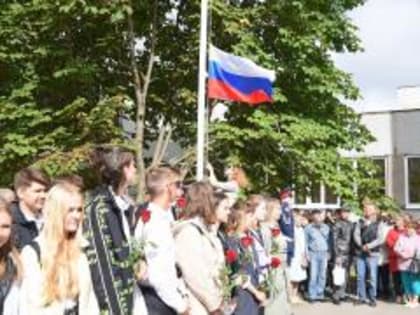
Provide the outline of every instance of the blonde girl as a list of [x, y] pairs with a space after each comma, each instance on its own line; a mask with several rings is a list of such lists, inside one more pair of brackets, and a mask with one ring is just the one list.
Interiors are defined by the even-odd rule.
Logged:
[[83, 242], [81, 235], [81, 225], [83, 218], [83, 200], [79, 191], [75, 186], [64, 183], [60, 183], [52, 187], [48, 193], [43, 210], [45, 218], [45, 224], [39, 236], [31, 243], [23, 248], [22, 255], [24, 274], [22, 283], [21, 302], [21, 314], [41, 315], [71, 315], [75, 314], [82, 315], [92, 315], [99, 314], [97, 303], [93, 290], [87, 258], [82, 250]]

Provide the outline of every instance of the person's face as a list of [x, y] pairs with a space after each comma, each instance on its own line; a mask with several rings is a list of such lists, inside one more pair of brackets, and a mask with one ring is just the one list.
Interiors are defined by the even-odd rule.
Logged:
[[313, 215], [313, 219], [314, 223], [317, 223], [318, 224], [322, 222], [323, 217], [321, 213], [316, 213]]
[[395, 222], [395, 224], [397, 228], [397, 229], [402, 230], [404, 229], [404, 222], [403, 218], [397, 218]]
[[227, 223], [228, 221], [228, 217], [230, 213], [230, 203], [229, 199], [225, 198], [227, 199], [223, 199], [219, 204], [216, 210], [216, 218], [219, 223]]
[[10, 238], [11, 232], [12, 223], [12, 219], [9, 214], [3, 211], [1, 212], [0, 213], [0, 248], [1, 248], [7, 243]]
[[255, 215], [256, 221], [260, 222], [265, 220], [267, 215], [267, 211], [266, 204], [264, 201], [261, 201], [256, 208], [255, 213]]
[[228, 167], [230, 168], [226, 168], [225, 171], [225, 175], [228, 179], [232, 179], [233, 177], [233, 175], [234, 171], [232, 167]]
[[135, 160], [132, 160], [129, 165], [125, 166], [123, 169], [124, 176], [125, 180], [128, 185], [132, 185], [135, 183], [137, 171], [136, 165], [134, 161]]
[[370, 204], [366, 204], [365, 206], [364, 204], [364, 216], [367, 218], [371, 217], [376, 213], [376, 209], [374, 205]]
[[347, 211], [341, 211], [340, 215], [341, 217], [341, 219], [346, 220], [350, 219], [349, 218], [350, 213]]
[[77, 195], [78, 194], [74, 194], [69, 197], [68, 204], [67, 213], [64, 220], [64, 227], [65, 231], [69, 234], [72, 234], [77, 232], [81, 223], [83, 216], [83, 202], [81, 196]]
[[408, 228], [407, 232], [409, 236], [414, 236], [416, 234], [416, 230], [414, 228], [410, 227], [411, 228]]
[[169, 182], [168, 186], [167, 184], [167, 189], [170, 201], [171, 202], [175, 202], [183, 195], [182, 182], [179, 178], [175, 178], [173, 181]]
[[37, 212], [41, 210], [44, 205], [46, 197], [46, 187], [38, 182], [32, 182], [29, 187], [19, 188], [17, 192], [19, 199], [29, 210], [33, 212]]

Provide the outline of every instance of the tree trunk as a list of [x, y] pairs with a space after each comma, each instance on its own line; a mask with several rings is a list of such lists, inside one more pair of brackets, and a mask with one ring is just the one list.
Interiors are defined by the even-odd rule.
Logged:
[[151, 47], [148, 65], [146, 75], [143, 76], [143, 80], [141, 80], [137, 64], [135, 46], [135, 34], [132, 14], [128, 14], [128, 33], [130, 45], [130, 51], [131, 67], [133, 78], [137, 108], [136, 117], [136, 132], [135, 143], [137, 147], [136, 161], [138, 173], [137, 194], [137, 202], [144, 202], [145, 193], [146, 189], [145, 184], [146, 167], [144, 161], [144, 130], [145, 124], [146, 102], [149, 87], [155, 58], [156, 35], [157, 19], [157, 0], [155, 0], [153, 8], [153, 21], [151, 27]]

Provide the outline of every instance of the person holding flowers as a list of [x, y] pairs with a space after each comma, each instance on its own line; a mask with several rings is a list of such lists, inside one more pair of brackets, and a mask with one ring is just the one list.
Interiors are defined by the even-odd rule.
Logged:
[[150, 201], [147, 206], [147, 209], [143, 209], [140, 213], [141, 217], [135, 229], [135, 240], [144, 244], [144, 255], [147, 266], [147, 275], [145, 281], [142, 281], [141, 287], [147, 309], [148, 315], [161, 315], [190, 314], [190, 305], [186, 289], [181, 276], [177, 271], [176, 264], [176, 255], [175, 242], [171, 226], [173, 222], [171, 207], [182, 194], [182, 182], [178, 172], [168, 167], [153, 168], [149, 170], [146, 176], [146, 187], [150, 196]]
[[181, 271], [185, 282], [189, 290], [189, 298], [191, 310], [191, 314], [197, 315], [218, 314], [222, 314], [223, 298], [223, 289], [220, 280], [220, 274], [225, 265], [225, 259], [222, 245], [217, 235], [217, 230], [221, 223], [227, 222], [227, 218], [230, 211], [229, 203], [226, 197], [223, 196], [221, 200], [214, 195], [212, 185], [202, 182], [198, 182], [189, 186], [186, 196], [186, 220], [177, 224], [174, 229], [176, 260]]
[[143, 297], [140, 290], [136, 284], [136, 279], [133, 265], [127, 263], [133, 252], [133, 247], [131, 243], [133, 236], [135, 213], [133, 203], [128, 194], [128, 188], [135, 183], [136, 173], [135, 158], [133, 153], [128, 149], [117, 146], [97, 147], [93, 152], [91, 157], [94, 167], [100, 178], [100, 184], [92, 191], [88, 193], [85, 199], [85, 206], [86, 214], [83, 226], [83, 233], [88, 242], [86, 251], [93, 280], [94, 288], [101, 312], [114, 315], [126, 315], [144, 313], [145, 307]]
[[265, 234], [267, 250], [271, 257], [271, 272], [273, 275], [273, 282], [275, 286], [270, 294], [270, 300], [265, 309], [265, 315], [288, 315], [292, 314], [291, 308], [289, 303], [288, 294], [288, 290], [286, 273], [287, 261], [287, 242], [286, 237], [282, 234], [278, 223], [280, 216], [280, 202], [274, 198], [268, 198], [266, 201], [267, 212], [265, 221], [261, 225], [264, 236]]
[[232, 314], [239, 315], [260, 315], [267, 300], [266, 292], [259, 289], [259, 278], [258, 259], [253, 238], [248, 231], [253, 227], [255, 208], [245, 203], [236, 203], [229, 218], [227, 229], [228, 231], [227, 244], [230, 251], [229, 258], [234, 258], [234, 251], [237, 255], [237, 259], [233, 261], [230, 265], [236, 285], [234, 292], [236, 303], [236, 307]]

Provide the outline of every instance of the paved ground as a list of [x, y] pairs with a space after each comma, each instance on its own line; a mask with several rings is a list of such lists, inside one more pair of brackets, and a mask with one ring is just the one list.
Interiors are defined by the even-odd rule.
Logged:
[[391, 304], [383, 303], [378, 303], [378, 305], [375, 309], [368, 306], [355, 306], [351, 303], [342, 303], [341, 305], [337, 306], [331, 303], [326, 303], [308, 304], [304, 303], [306, 304], [298, 305], [293, 307], [294, 313], [296, 315], [415, 315], [420, 315], [420, 307], [414, 309], [410, 309], [402, 305]]

